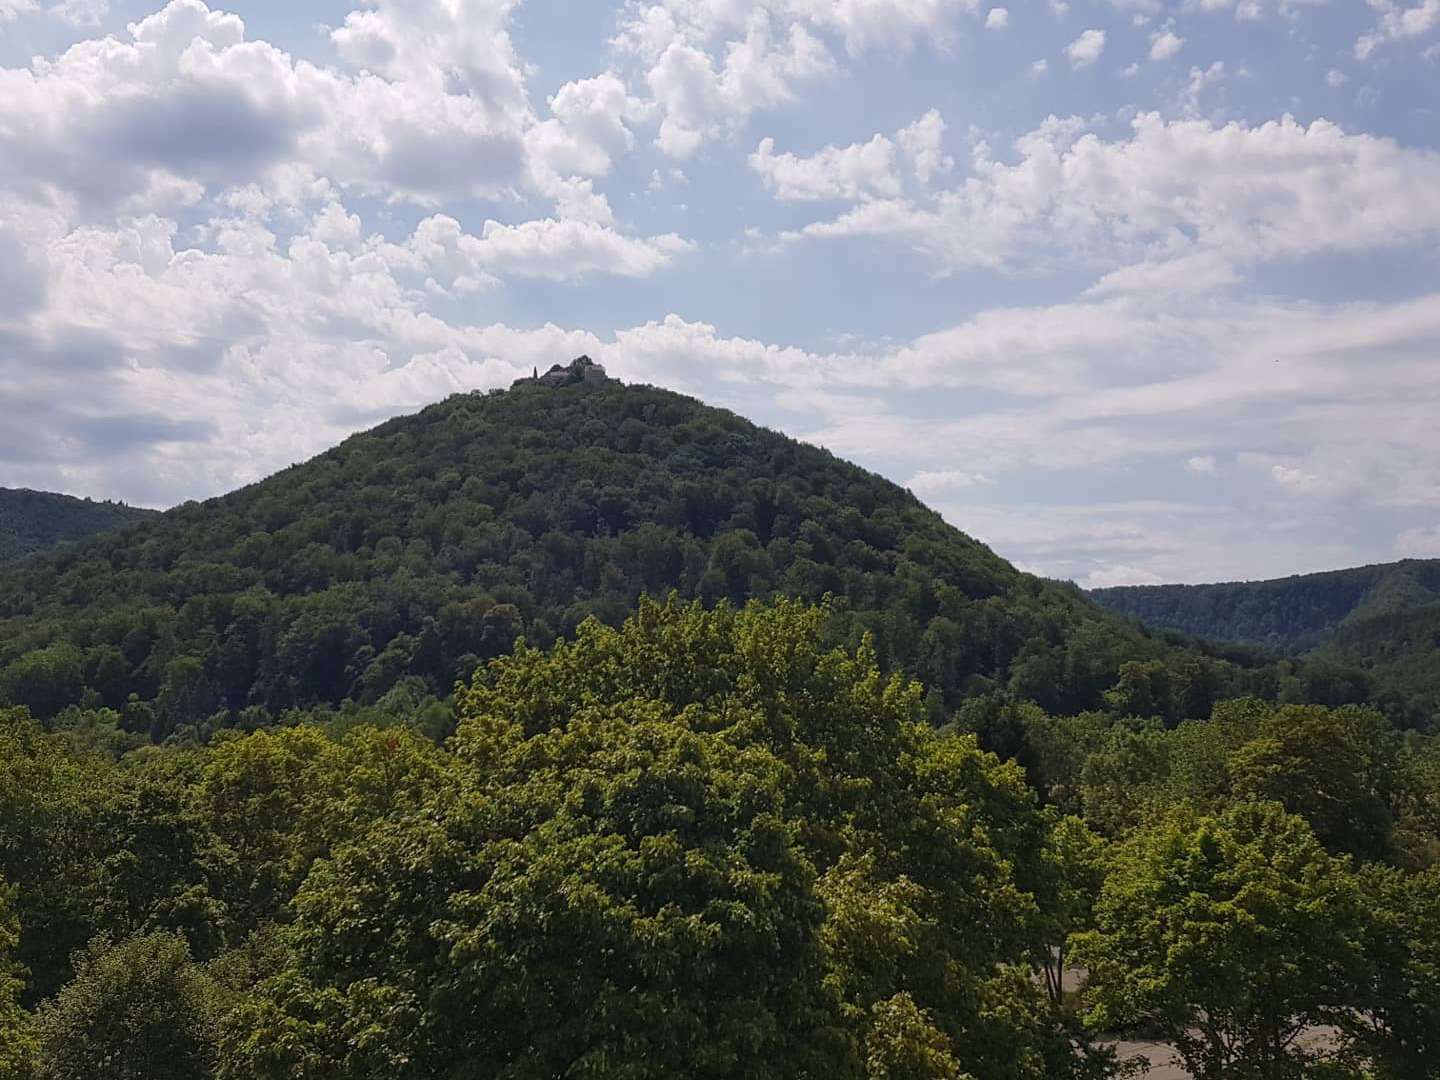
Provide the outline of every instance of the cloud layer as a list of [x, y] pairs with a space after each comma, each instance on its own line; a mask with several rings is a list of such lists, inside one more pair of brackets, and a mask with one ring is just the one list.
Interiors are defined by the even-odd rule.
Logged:
[[[0, 1], [0, 377], [9, 424], [0, 433], [0, 481], [164, 505], [225, 490], [312, 454], [358, 428], [452, 392], [503, 386], [530, 369], [588, 351], [622, 376], [698, 393], [880, 469], [1028, 568], [1090, 584], [1258, 576], [1400, 556], [1440, 556], [1440, 295], [1434, 251], [1440, 234], [1440, 151], [1414, 86], [1433, 85], [1440, 7], [1374, 1], [1362, 24], [1325, 5], [1128, 2], [1004, 8], [957, 0], [630, 0], [559, 23], [518, 0], [372, 0], [325, 26], [176, 0], [127, 23], [102, 3]], [[1260, 57], [1246, 51], [1255, 25], [1290, 43]]]

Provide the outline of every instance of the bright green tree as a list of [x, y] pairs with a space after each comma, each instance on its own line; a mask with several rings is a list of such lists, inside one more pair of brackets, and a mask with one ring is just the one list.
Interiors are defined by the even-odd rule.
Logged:
[[1042, 853], [1051, 887], [1042, 898], [1045, 932], [1037, 949], [1036, 964], [1043, 976], [1045, 989], [1053, 1006], [1058, 1008], [1063, 1000], [1066, 974], [1070, 969], [1070, 944], [1073, 938], [1092, 927], [1094, 904], [1105, 877], [1103, 863], [1104, 843], [1081, 819], [1071, 816], [1055, 816], [1050, 823]]
[[826, 612], [798, 604], [704, 609], [647, 602], [620, 630], [587, 622], [575, 642], [547, 652], [520, 648], [460, 695], [454, 749], [464, 773], [415, 812], [398, 809], [315, 865], [296, 898], [289, 940], [297, 961], [240, 1009], [225, 1076], [421, 1076], [750, 1077], [972, 1075], [983, 1080], [1070, 1076], [1089, 1066], [1054, 1023], [1027, 966], [1043, 924], [1035, 893], [1045, 882], [1042, 820], [1018, 770], [978, 751], [973, 739], [938, 735], [927, 725], [921, 688], [881, 674], [874, 652], [824, 649]]
[[1360, 877], [1367, 917], [1364, 923], [1365, 979], [1357, 999], [1361, 1007], [1338, 1018], [1352, 1055], [1370, 1067], [1378, 1080], [1433, 1080], [1440, 1075], [1440, 866], [1412, 874], [1381, 866], [1366, 867]]
[[77, 965], [76, 978], [38, 1012], [39, 1080], [209, 1080], [216, 1065], [219, 1004], [215, 985], [191, 960], [185, 939], [173, 934], [159, 933], [131, 938], [114, 945], [103, 938], [92, 942]]
[[1333, 1021], [1357, 1005], [1363, 919], [1359, 892], [1345, 861], [1330, 857], [1304, 821], [1275, 804], [1241, 804], [1210, 818], [1180, 810], [1119, 846], [1095, 908], [1097, 929], [1077, 940], [1076, 961], [1089, 966], [1089, 1020], [1100, 1028], [1144, 1023], [1174, 1046], [1187, 1068], [1200, 1080], [1273, 1079], [1295, 1076], [1311, 1057], [1296, 1039], [1307, 1028]]

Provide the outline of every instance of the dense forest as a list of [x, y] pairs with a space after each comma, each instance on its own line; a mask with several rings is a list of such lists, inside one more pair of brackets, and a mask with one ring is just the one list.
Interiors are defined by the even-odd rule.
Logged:
[[[1113, 1040], [1126, 1033], [1166, 1042], [1200, 1080], [1423, 1080], [1440, 1075], [1440, 744], [1396, 731], [1374, 710], [1232, 701], [1173, 727], [1154, 717], [1055, 716], [1018, 706], [1025, 768], [980, 750], [974, 736], [930, 725], [922, 686], [881, 672], [873, 647], [827, 648], [828, 611], [795, 601], [734, 607], [645, 602], [618, 630], [589, 619], [569, 644], [521, 649], [486, 666], [455, 701], [456, 731], [442, 746], [404, 723], [332, 733], [310, 724], [216, 735], [205, 747], [148, 747], [115, 760], [71, 733], [46, 733], [22, 708], [0, 711], [0, 935], [0, 1075], [27, 1080], [203, 1080], [521, 1078], [840, 1080], [1091, 1080], [1128, 1075]], [[1078, 993], [1061, 976], [1076, 963], [1091, 973]]]
[[1392, 716], [1412, 726], [1426, 726], [1440, 715], [1440, 560], [1408, 560], [1267, 581], [1196, 585], [1133, 586], [1094, 590], [1090, 595], [1110, 610], [1136, 617], [1151, 626], [1176, 630], [1207, 639], [1248, 643], [1364, 672], [1373, 697], [1387, 702]]
[[56, 546], [64, 542], [81, 540], [98, 533], [114, 530], [155, 515], [153, 511], [107, 501], [101, 502], [58, 494], [22, 489], [0, 488], [0, 565]]
[[1198, 1080], [1430, 1080], [1440, 1065], [1440, 741], [1351, 664], [1208, 644], [1107, 611], [1072, 586], [1022, 574], [890, 483], [824, 453], [677, 394], [616, 383], [579, 363], [500, 393], [462, 395], [386, 424], [254, 486], [0, 570], [0, 1080], [672, 1080], [1107, 1080], [1136, 1074], [1119, 1040], [1160, 1043]]
[[1103, 706], [1129, 663], [1128, 692], [1166, 699], [1158, 708], [1173, 719], [1204, 714], [1216, 698], [1245, 693], [1290, 700], [1362, 701], [1369, 691], [1357, 673], [1317, 666], [1261, 663], [1241, 649], [1202, 649], [1150, 633], [1101, 609], [1072, 586], [1024, 575], [891, 483], [821, 451], [675, 393], [592, 378], [558, 386], [526, 380], [507, 392], [458, 395], [417, 415], [396, 419], [256, 485], [0, 572], [0, 702], [22, 705], [47, 724], [110, 726], [146, 739], [201, 738], [222, 727], [261, 727], [290, 710], [328, 707], [353, 717], [430, 709], [438, 726], [448, 713], [435, 705], [484, 661], [507, 653], [519, 637], [541, 647], [570, 636], [587, 616], [618, 625], [642, 594], [738, 602], [777, 594], [816, 601], [833, 596], [832, 640], [852, 644], [872, 632], [884, 667], [918, 677], [931, 691], [932, 716], [1024, 699], [1063, 713]]

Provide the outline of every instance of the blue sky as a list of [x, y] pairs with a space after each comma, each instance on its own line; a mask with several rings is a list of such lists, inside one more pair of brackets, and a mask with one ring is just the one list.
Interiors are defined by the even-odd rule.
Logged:
[[0, 482], [161, 505], [218, 493], [305, 458], [378, 419], [588, 352], [622, 377], [691, 392], [883, 472], [1025, 568], [1089, 585], [1263, 577], [1440, 552], [1440, 0], [1129, 0], [974, 3], [951, 0], [404, 0], [206, 6], [197, 0], [0, 0]]

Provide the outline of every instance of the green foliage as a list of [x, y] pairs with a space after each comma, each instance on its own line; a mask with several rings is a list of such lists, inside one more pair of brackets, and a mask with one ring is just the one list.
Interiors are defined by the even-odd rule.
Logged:
[[1078, 938], [1075, 955], [1091, 969], [1087, 994], [1091, 1021], [1098, 1025], [1143, 1024], [1171, 1043], [1197, 1080], [1292, 1077], [1314, 1056], [1296, 1038], [1304, 1029], [1345, 1017], [1356, 999], [1354, 989], [1363, 969], [1362, 938], [1365, 922], [1360, 892], [1345, 862], [1328, 855], [1303, 820], [1272, 804], [1239, 804], [1214, 817], [1178, 811], [1120, 845], [1095, 907], [1097, 929]]
[[1359, 700], [1367, 688], [1395, 723], [1429, 728], [1440, 716], [1440, 560], [1408, 560], [1400, 562], [1269, 581], [1190, 586], [1137, 586], [1095, 590], [1090, 595], [1110, 610], [1139, 618], [1152, 627], [1166, 628], [1208, 639], [1252, 643], [1310, 659], [1303, 667], [1289, 671], [1282, 665], [1276, 691], [1282, 700], [1334, 705]]
[[[933, 690], [933, 716], [980, 692], [1065, 713], [1098, 707], [1127, 660], [1161, 665], [1156, 678], [1176, 686], [1163, 708], [1167, 716], [1203, 715], [1215, 693], [1249, 690], [1254, 671], [1188, 648], [1163, 642], [1102, 611], [1072, 587], [1023, 575], [894, 485], [830, 455], [673, 393], [609, 382], [553, 389], [528, 383], [505, 393], [461, 395], [346, 441], [312, 461], [205, 504], [186, 504], [122, 534], [108, 534], [0, 573], [0, 698], [26, 705], [45, 723], [71, 705], [117, 710], [125, 731], [191, 744], [220, 727], [322, 706], [345, 718], [375, 707], [401, 686], [412, 696], [443, 699], [485, 661], [508, 653], [519, 635], [544, 647], [591, 616], [618, 625], [643, 593], [737, 602], [780, 594], [816, 602], [833, 594], [826, 641], [854, 646], [870, 632], [883, 667], [920, 678]], [[444, 726], [433, 710], [419, 723]]]
[[20, 1003], [27, 973], [14, 959], [19, 943], [19, 922], [13, 910], [14, 890], [0, 878], [0, 1080], [23, 1080], [30, 1075], [35, 1049], [31, 1018]]
[[1062, 1075], [1082, 1058], [1051, 1022], [1035, 984], [1003, 975], [1029, 959], [1042, 924], [1035, 889], [1047, 870], [1035, 851], [1044, 826], [1016, 771], [977, 751], [973, 739], [938, 735], [927, 725], [920, 687], [882, 674], [872, 649], [851, 653], [823, 647], [826, 612], [796, 604], [712, 610], [647, 602], [620, 630], [588, 621], [574, 642], [546, 652], [522, 647], [461, 694], [454, 751], [464, 770], [450, 790], [438, 790], [420, 813], [391, 815], [313, 868], [294, 900], [294, 968], [267, 981], [247, 1009], [234, 1050], [235, 1075], [433, 1076], [919, 1076], [1034, 1077]]
[[78, 962], [75, 979], [37, 1014], [37, 1027], [40, 1043], [38, 1080], [209, 1080], [217, 1063], [220, 1003], [216, 986], [192, 961], [183, 937], [159, 933], [131, 938], [114, 945], [104, 938], [92, 942]]
[[1104, 843], [1080, 818], [1053, 816], [1041, 851], [1047, 887], [1041, 899], [1044, 924], [1036, 965], [1043, 975], [1045, 989], [1053, 1006], [1059, 1009], [1064, 1003], [1065, 981], [1070, 968], [1070, 944], [1073, 939], [1093, 926], [1094, 904], [1105, 878]]
[[205, 865], [212, 834], [191, 812], [184, 782], [160, 769], [120, 770], [106, 759], [78, 750], [67, 738], [45, 735], [21, 710], [0, 711], [0, 875], [20, 886], [16, 907], [22, 927], [18, 959], [31, 971], [27, 1000], [34, 1002], [55, 992], [71, 977], [70, 955], [99, 933], [123, 936], [164, 927], [185, 932], [200, 950], [213, 951], [224, 936], [227, 916], [212, 894]]
[[1432, 1080], [1440, 1075], [1440, 867], [1408, 875], [1390, 868], [1367, 867], [1361, 875], [1362, 896], [1368, 916], [1364, 923], [1365, 979], [1355, 999], [1362, 1008], [1339, 1015], [1338, 1021], [1354, 1058], [1369, 1064], [1378, 1080]]
[[118, 529], [152, 516], [155, 512], [112, 502], [100, 502], [52, 493], [0, 488], [0, 563], [10, 562], [64, 543], [82, 540], [94, 534]]

